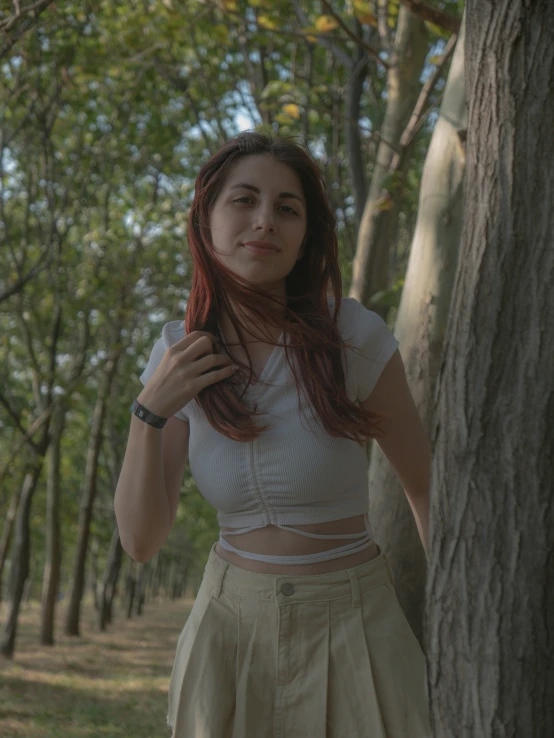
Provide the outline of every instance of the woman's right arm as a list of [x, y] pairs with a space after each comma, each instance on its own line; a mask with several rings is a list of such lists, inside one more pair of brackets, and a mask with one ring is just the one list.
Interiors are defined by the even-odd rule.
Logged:
[[[187, 461], [190, 424], [171, 416], [162, 430], [154, 428], [132, 414], [128, 442], [116, 491], [114, 505], [122, 547], [135, 561], [143, 562], [151, 559], [159, 550], [169, 535], [175, 519], [181, 486]], [[139, 395], [139, 402], [147, 407], [147, 402]]]
[[168, 348], [137, 400], [155, 414], [168, 419], [163, 429], [155, 428], [132, 414], [128, 442], [115, 494], [114, 507], [123, 549], [136, 561], [145, 562], [152, 558], [162, 546], [170, 532], [175, 518], [181, 484], [188, 454], [189, 424], [172, 416], [207, 386], [231, 376], [236, 368], [229, 356], [212, 353], [215, 336], [199, 331], [190, 334]]

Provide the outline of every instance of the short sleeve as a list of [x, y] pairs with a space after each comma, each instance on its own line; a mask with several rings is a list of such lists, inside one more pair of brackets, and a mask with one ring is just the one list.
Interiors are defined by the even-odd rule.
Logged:
[[338, 321], [339, 329], [344, 339], [352, 345], [356, 350], [346, 349], [347, 390], [350, 395], [359, 402], [363, 402], [368, 398], [376, 384], [384, 368], [398, 347], [399, 342], [387, 326], [384, 320], [376, 313], [368, 309], [353, 298], [342, 298]]
[[[141, 383], [145, 386], [152, 376], [159, 365], [165, 353], [169, 347], [185, 336], [183, 321], [172, 321], [163, 325], [161, 337], [156, 342], [153, 347], [146, 367], [140, 376]], [[187, 410], [190, 404], [189, 402], [185, 407], [176, 412], [174, 416], [184, 421], [189, 421]]]

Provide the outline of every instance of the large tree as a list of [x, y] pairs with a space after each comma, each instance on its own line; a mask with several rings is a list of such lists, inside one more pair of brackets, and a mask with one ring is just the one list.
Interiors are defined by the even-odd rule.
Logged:
[[[399, 341], [410, 389], [425, 427], [431, 429], [434, 407], [434, 390], [439, 370], [449, 308], [459, 257], [460, 240], [464, 208], [463, 189], [465, 166], [465, 140], [467, 123], [464, 75], [464, 25], [463, 23], [449, 72], [440, 110], [424, 165], [420, 186], [418, 212], [402, 294], [393, 332]], [[408, 498], [392, 466], [377, 444], [373, 441], [369, 470], [370, 508], [376, 538], [391, 558], [399, 600], [414, 632], [423, 647], [423, 614], [426, 573], [426, 560]]]
[[430, 547], [426, 628], [429, 690], [433, 728], [435, 737], [518, 736], [541, 738], [554, 735], [554, 329], [554, 217], [554, 4], [548, 0], [467, 0], [466, 59], [468, 124], [465, 214], [459, 262], [438, 381], [431, 508]]

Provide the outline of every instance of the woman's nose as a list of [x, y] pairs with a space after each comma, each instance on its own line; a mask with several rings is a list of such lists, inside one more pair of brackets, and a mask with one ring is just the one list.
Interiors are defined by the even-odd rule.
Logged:
[[272, 209], [268, 207], [268, 208], [261, 207], [255, 212], [254, 225], [255, 230], [259, 230], [261, 229], [273, 231], [274, 229], [274, 214]]

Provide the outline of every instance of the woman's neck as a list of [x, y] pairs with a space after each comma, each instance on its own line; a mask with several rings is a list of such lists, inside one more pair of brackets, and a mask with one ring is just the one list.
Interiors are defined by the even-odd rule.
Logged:
[[[265, 322], [260, 322], [259, 318], [250, 315], [248, 310], [243, 311], [237, 310], [233, 307], [237, 319], [241, 325], [243, 334], [245, 339], [248, 343], [267, 343], [260, 337], [260, 333], [270, 333], [276, 341], [281, 334], [282, 329], [271, 325]], [[219, 326], [225, 340], [229, 343], [238, 342], [238, 336], [227, 311], [223, 311], [219, 319]], [[275, 307], [273, 302], [271, 307]], [[283, 315], [285, 311], [283, 306]]]

